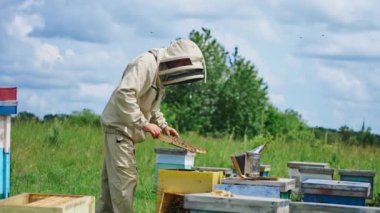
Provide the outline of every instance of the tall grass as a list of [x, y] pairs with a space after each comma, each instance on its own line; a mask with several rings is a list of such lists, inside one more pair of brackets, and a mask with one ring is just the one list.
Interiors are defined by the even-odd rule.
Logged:
[[[11, 161], [11, 194], [15, 195], [24, 192], [52, 193], [89, 195], [99, 197], [100, 191], [100, 173], [103, 160], [103, 134], [101, 128], [95, 125], [77, 125], [66, 121], [56, 122], [49, 123], [29, 122], [16, 122], [12, 124]], [[278, 140], [274, 140], [270, 137], [260, 137], [238, 141], [233, 140], [228, 137], [218, 139], [202, 137], [192, 133], [182, 134], [184, 139], [195, 145], [208, 149], [208, 154], [197, 154], [195, 161], [195, 166], [219, 167], [231, 167], [230, 155], [246, 151], [264, 143], [268, 144], [262, 153], [261, 164], [271, 164], [271, 176], [287, 177], [287, 161], [296, 161], [328, 162], [335, 169], [364, 169], [380, 171], [380, 163], [379, 159], [380, 147], [345, 146], [339, 143], [333, 144], [326, 144], [319, 142], [300, 141], [296, 142], [285, 142]], [[147, 141], [136, 146], [136, 151], [139, 176], [135, 202], [136, 213], [154, 212], [156, 196], [153, 189], [155, 160], [154, 147], [171, 147], [148, 137]], [[375, 179], [375, 196], [379, 191], [379, 174]]]

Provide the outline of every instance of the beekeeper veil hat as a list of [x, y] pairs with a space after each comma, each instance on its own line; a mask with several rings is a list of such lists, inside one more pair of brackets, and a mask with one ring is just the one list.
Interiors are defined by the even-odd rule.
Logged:
[[169, 47], [161, 49], [158, 60], [159, 64], [159, 69], [158, 74], [161, 82], [164, 86], [171, 85], [193, 82], [206, 79], [206, 70], [204, 58], [202, 53], [198, 46], [192, 41], [187, 39], [179, 39], [171, 44]]

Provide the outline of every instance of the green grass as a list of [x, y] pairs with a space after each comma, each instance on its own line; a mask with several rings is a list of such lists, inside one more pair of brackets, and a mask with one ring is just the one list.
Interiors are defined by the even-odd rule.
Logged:
[[[100, 127], [74, 125], [67, 122], [43, 123], [34, 123], [17, 122], [12, 124], [11, 163], [11, 195], [27, 192], [92, 195], [98, 198], [100, 193], [100, 174], [103, 158], [103, 134]], [[380, 163], [379, 159], [380, 147], [345, 146], [341, 144], [330, 144], [302, 142], [284, 142], [263, 137], [241, 141], [233, 141], [227, 137], [218, 139], [201, 137], [196, 134], [189, 133], [181, 136], [192, 144], [208, 149], [208, 154], [197, 154], [195, 161], [195, 166], [219, 167], [231, 167], [230, 155], [243, 152], [261, 144], [268, 143], [261, 155], [261, 164], [271, 164], [271, 176], [287, 177], [288, 173], [287, 166], [287, 161], [300, 161], [329, 162], [332, 168], [360, 169], [380, 171]], [[153, 190], [155, 158], [154, 147], [171, 147], [158, 141], [149, 138], [143, 143], [137, 144], [136, 148], [139, 176], [135, 202], [136, 212], [154, 212], [155, 206], [155, 194]], [[379, 174], [375, 179], [375, 196], [379, 191]], [[336, 173], [335, 178], [339, 178]]]

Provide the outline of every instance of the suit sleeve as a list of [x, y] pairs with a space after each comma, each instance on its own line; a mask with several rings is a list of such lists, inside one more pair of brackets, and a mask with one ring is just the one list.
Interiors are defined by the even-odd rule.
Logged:
[[148, 122], [141, 111], [139, 106], [137, 102], [137, 98], [143, 94], [151, 87], [151, 83], [154, 79], [155, 75], [154, 74], [155, 70], [153, 65], [149, 59], [148, 56], [143, 56], [130, 63], [124, 72], [122, 79], [117, 89], [116, 94], [116, 105], [118, 115], [123, 123], [128, 126], [141, 130]]
[[153, 107], [152, 114], [151, 122], [156, 124], [157, 125], [162, 129], [163, 129], [168, 126], [168, 125], [165, 118], [164, 117], [163, 113], [160, 110], [160, 104], [162, 96], [162, 94], [160, 94], [160, 98], [157, 104]]

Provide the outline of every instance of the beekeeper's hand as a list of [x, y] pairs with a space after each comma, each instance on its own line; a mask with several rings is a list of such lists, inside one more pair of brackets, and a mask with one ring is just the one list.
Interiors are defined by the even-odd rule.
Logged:
[[156, 124], [149, 123], [145, 125], [143, 129], [145, 132], [149, 132], [152, 136], [154, 138], [158, 138], [161, 132], [161, 128], [156, 125]]
[[173, 128], [172, 128], [168, 126], [163, 129], [163, 133], [167, 135], [173, 136], [178, 138], [179, 136], [178, 132]]

